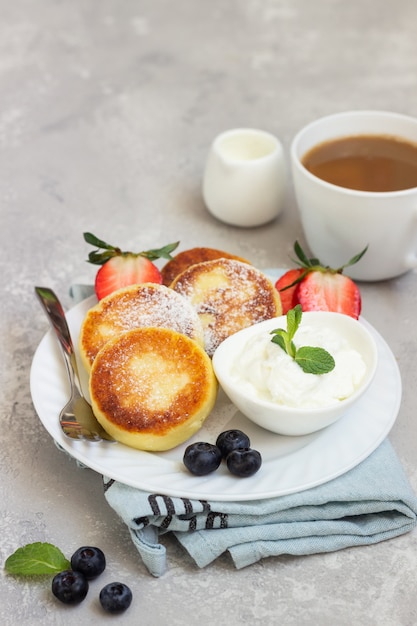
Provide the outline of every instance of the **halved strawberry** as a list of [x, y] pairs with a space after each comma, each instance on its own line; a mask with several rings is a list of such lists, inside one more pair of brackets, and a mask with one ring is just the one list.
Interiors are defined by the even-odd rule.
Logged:
[[299, 303], [298, 296], [299, 279], [304, 272], [300, 267], [299, 269], [291, 269], [287, 271], [276, 281], [275, 286], [280, 295], [282, 307], [282, 314], [285, 315], [289, 310], [293, 308]]
[[152, 261], [159, 258], [172, 259], [171, 252], [177, 247], [179, 242], [169, 244], [163, 248], [150, 250], [138, 253], [124, 252], [119, 248], [106, 243], [90, 233], [84, 233], [85, 242], [95, 245], [99, 249], [89, 253], [88, 262], [102, 266], [97, 272], [95, 280], [95, 292], [99, 300], [120, 288], [134, 284], [149, 282], [162, 284], [162, 275], [160, 271]]
[[[280, 292], [281, 298], [285, 298], [285, 306], [300, 304], [303, 311], [329, 311], [340, 312], [358, 319], [361, 309], [361, 297], [359, 289], [354, 280], [342, 274], [345, 268], [358, 262], [366, 252], [367, 248], [351, 259], [344, 265], [336, 269], [327, 266], [323, 266], [317, 258], [308, 258], [297, 240], [294, 245], [294, 250], [297, 257], [296, 263], [300, 266], [295, 270], [289, 270], [282, 278], [282, 284], [278, 286], [279, 280], [275, 285]], [[290, 272], [298, 272], [298, 274], [291, 275]], [[283, 295], [288, 292], [288, 296]]]
[[303, 311], [328, 311], [339, 312], [348, 315], [357, 319], [361, 311], [361, 297], [359, 289], [352, 279], [340, 273], [329, 271], [314, 270], [308, 273], [298, 285], [298, 299]]
[[95, 280], [95, 292], [99, 300], [120, 288], [134, 284], [149, 282], [162, 284], [162, 275], [158, 268], [149, 259], [139, 256], [125, 255], [111, 258], [98, 270]]

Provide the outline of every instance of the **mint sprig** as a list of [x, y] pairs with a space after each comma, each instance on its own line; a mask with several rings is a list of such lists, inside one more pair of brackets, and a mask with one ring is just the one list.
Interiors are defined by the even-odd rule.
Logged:
[[293, 339], [300, 325], [302, 317], [302, 309], [301, 305], [297, 305], [287, 312], [287, 330], [281, 329], [275, 329], [270, 333], [275, 336], [270, 340], [281, 347], [302, 369], [306, 373], [321, 375], [329, 372], [333, 370], [335, 366], [335, 361], [331, 354], [323, 348], [319, 347], [304, 346], [297, 349], [294, 343]]
[[70, 567], [70, 562], [63, 554], [60, 549], [50, 543], [42, 542], [35, 542], [19, 548], [11, 555], [7, 558], [4, 566], [6, 571], [11, 574], [26, 576], [56, 574]]

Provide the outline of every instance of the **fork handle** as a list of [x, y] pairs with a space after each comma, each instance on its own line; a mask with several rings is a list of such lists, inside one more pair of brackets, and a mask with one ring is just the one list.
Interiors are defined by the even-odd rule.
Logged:
[[52, 289], [45, 287], [35, 287], [35, 291], [57, 337], [63, 353], [70, 381], [72, 387], [75, 381], [78, 387], [80, 386], [78, 371], [73, 344], [68, 325], [66, 319], [64, 310], [58, 298]]

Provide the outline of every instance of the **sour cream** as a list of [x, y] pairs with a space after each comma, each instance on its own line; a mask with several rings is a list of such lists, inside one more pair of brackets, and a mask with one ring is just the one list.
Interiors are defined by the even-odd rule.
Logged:
[[247, 392], [255, 397], [291, 407], [304, 408], [318, 408], [338, 404], [353, 394], [360, 384], [366, 374], [366, 365], [360, 353], [349, 345], [348, 341], [334, 330], [324, 327], [320, 328], [301, 325], [297, 331], [294, 340], [296, 347], [307, 346], [322, 347], [332, 355], [335, 361], [335, 368], [329, 373], [318, 375], [305, 373], [297, 363], [279, 346], [271, 341], [272, 337], [269, 332], [262, 332], [249, 338], [236, 356], [232, 369], [232, 376], [239, 384], [244, 385]]

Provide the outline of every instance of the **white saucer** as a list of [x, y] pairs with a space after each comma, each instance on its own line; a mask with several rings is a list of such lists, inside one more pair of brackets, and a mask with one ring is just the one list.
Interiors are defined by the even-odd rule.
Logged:
[[[370, 324], [361, 319], [375, 337], [379, 353], [379, 363], [373, 383], [361, 401], [337, 422], [327, 428], [307, 436], [291, 437], [276, 435], [257, 426], [245, 418], [220, 391], [215, 408], [203, 427], [192, 440], [168, 452], [156, 453], [139, 451], [120, 444], [107, 442], [91, 443], [69, 440], [62, 432], [58, 422], [58, 413], [68, 398], [68, 383], [63, 359], [54, 335], [49, 330], [40, 343], [33, 358], [30, 380], [32, 399], [39, 417], [46, 429], [58, 444], [81, 463], [101, 474], [145, 491], [186, 498], [225, 501], [237, 501], [263, 499], [300, 491], [326, 482], [344, 473], [358, 464], [376, 449], [389, 432], [397, 417], [401, 400], [401, 378], [395, 358], [385, 341]], [[204, 440], [214, 443], [218, 433], [230, 428], [240, 428], [250, 436], [252, 447], [261, 451], [263, 463], [259, 472], [250, 478], [240, 479], [233, 477], [223, 465], [214, 473], [204, 477], [193, 476], [183, 467], [182, 458], [185, 447], [192, 441]], [[74, 344], [77, 345], [80, 326], [86, 312], [96, 301], [94, 296], [82, 302], [68, 312], [68, 321]]]

